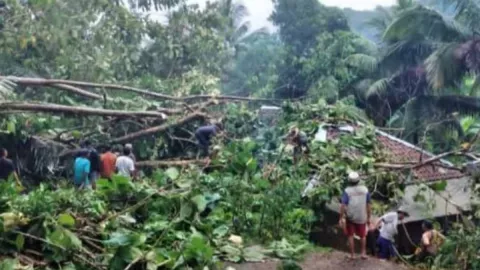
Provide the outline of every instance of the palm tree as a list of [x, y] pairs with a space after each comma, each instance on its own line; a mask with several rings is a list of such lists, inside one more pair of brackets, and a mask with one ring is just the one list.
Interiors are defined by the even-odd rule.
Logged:
[[[414, 5], [398, 13], [383, 34], [384, 52], [380, 59], [359, 55], [348, 57], [350, 62], [365, 67], [372, 72], [377, 81], [371, 85], [366, 93], [365, 100], [367, 111], [377, 125], [384, 125], [394, 116], [402, 122], [407, 134], [403, 135], [415, 143], [419, 142], [422, 134], [426, 134], [432, 123], [437, 122], [443, 126], [442, 131], [446, 125], [460, 131], [460, 125], [455, 113], [478, 113], [480, 109], [480, 101], [475, 95], [475, 90], [480, 84], [478, 75], [470, 93], [464, 94], [452, 93], [448, 87], [458, 87], [464, 76], [470, 73], [477, 75], [480, 71], [480, 40], [477, 36], [476, 27], [480, 25], [480, 6], [471, 0], [444, 0], [445, 4], [455, 5], [457, 11], [453, 20], [435, 10], [421, 5]], [[392, 63], [396, 68], [390, 69]], [[398, 117], [399, 112], [403, 117]]]
[[228, 44], [233, 47], [235, 51], [235, 56], [241, 50], [246, 47], [245, 46], [244, 40], [253, 34], [264, 33], [267, 32], [266, 28], [261, 28], [252, 32], [250, 22], [245, 19], [249, 16], [248, 8], [244, 4], [237, 2], [233, 0], [220, 0], [219, 5], [219, 9], [221, 15], [225, 21], [224, 27], [222, 31], [225, 37]]

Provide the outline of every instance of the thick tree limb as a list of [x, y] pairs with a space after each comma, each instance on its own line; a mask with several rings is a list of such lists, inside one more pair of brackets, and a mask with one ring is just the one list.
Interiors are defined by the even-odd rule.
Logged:
[[104, 98], [100, 95], [81, 89], [70, 85], [64, 84], [52, 84], [50, 86], [55, 88], [65, 90], [74, 94], [85, 97], [93, 99], [100, 100]]
[[67, 91], [77, 95], [93, 99], [100, 100], [104, 98], [100, 95], [84, 90], [74, 86], [68, 83], [64, 83], [60, 80], [55, 82], [47, 83], [45, 79], [29, 78], [25, 78], [9, 76], [4, 76], [0, 78], [0, 79], [4, 79], [9, 80], [17, 84], [28, 86], [48, 86], [59, 89]]
[[194, 165], [206, 165], [208, 161], [204, 160], [199, 160], [193, 159], [195, 160], [185, 160], [165, 161], [160, 160], [156, 161], [144, 161], [138, 162], [136, 163], [136, 167], [141, 168], [160, 168], [178, 166], [185, 167], [183, 166]]
[[[413, 169], [412, 165], [408, 163], [404, 164], [400, 164], [380, 163], [375, 163], [374, 166], [378, 168], [388, 169], [395, 170], [400, 170]], [[439, 167], [452, 170], [461, 171], [463, 169], [452, 166], [440, 163], [439, 164], [435, 164], [436, 167]], [[424, 166], [426, 165], [421, 165]]]
[[451, 155], [457, 154], [457, 151], [449, 151], [451, 152], [446, 152], [433, 157], [422, 162], [418, 164], [413, 166], [412, 169], [416, 169], [439, 160]]
[[[467, 156], [467, 153], [465, 153], [457, 151], [450, 151], [432, 157], [428, 159], [421, 162], [415, 164], [409, 163], [398, 164], [384, 163], [375, 163], [374, 166], [389, 169], [417, 169], [432, 163], [440, 160], [448, 156], [455, 155], [463, 155]], [[446, 168], [454, 170], [458, 170], [460, 171], [461, 169], [456, 167], [447, 165], [446, 164], [438, 163], [440, 164], [435, 164], [435, 166]]]
[[22, 111], [40, 112], [51, 113], [60, 113], [82, 115], [108, 116], [119, 117], [147, 117], [156, 118], [167, 119], [166, 115], [162, 113], [153, 111], [133, 111], [111, 110], [94, 108], [84, 107], [78, 107], [55, 104], [43, 103], [34, 103], [12, 102], [7, 102], [5, 103], [0, 103], [0, 111], [11, 111], [9, 110]]
[[184, 117], [176, 121], [171, 123], [167, 123], [157, 126], [149, 128], [133, 133], [127, 135], [113, 140], [112, 139], [111, 143], [120, 143], [129, 142], [136, 139], [147, 136], [166, 131], [171, 128], [174, 128], [185, 124], [195, 120], [203, 118], [207, 118], [208, 116], [204, 114], [199, 112], [195, 112]]

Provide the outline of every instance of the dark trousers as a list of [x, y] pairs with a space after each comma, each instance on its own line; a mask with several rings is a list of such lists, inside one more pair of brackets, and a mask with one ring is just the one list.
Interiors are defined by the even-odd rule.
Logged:
[[200, 132], [194, 133], [197, 140], [199, 149], [200, 149], [202, 157], [203, 156], [208, 156], [208, 151], [210, 143], [210, 139], [209, 136], [204, 134]]
[[392, 241], [391, 241], [380, 236], [377, 241], [377, 244], [379, 248], [379, 254], [378, 254], [380, 259], [389, 259], [392, 257], [396, 256], [395, 250], [394, 250]]
[[377, 244], [378, 232], [376, 231], [368, 231], [367, 236], [367, 247], [369, 254], [375, 257], [377, 256]]

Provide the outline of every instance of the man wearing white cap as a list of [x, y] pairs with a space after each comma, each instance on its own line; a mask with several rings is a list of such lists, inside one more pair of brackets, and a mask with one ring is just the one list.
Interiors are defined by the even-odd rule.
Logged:
[[136, 162], [136, 158], [133, 152], [133, 145], [129, 143], [127, 144], [125, 144], [125, 148], [129, 149], [130, 150], [130, 154], [129, 157], [134, 161], [132, 162]]
[[354, 247], [354, 236], [355, 234], [361, 238], [361, 259], [367, 259], [366, 250], [366, 246], [367, 226], [370, 222], [371, 213], [370, 194], [367, 187], [359, 184], [360, 180], [359, 174], [356, 172], [349, 172], [348, 179], [349, 185], [345, 190], [342, 196], [340, 212], [340, 219], [339, 224], [343, 223], [344, 218], [346, 218], [346, 233], [348, 237], [349, 248], [351, 253], [350, 258], [355, 258]]

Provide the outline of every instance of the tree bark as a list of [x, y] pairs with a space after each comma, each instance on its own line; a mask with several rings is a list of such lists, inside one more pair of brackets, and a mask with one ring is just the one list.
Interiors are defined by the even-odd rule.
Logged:
[[104, 116], [121, 117], [146, 117], [166, 119], [168, 117], [163, 113], [152, 111], [133, 111], [111, 110], [102, 109], [86, 107], [76, 107], [56, 104], [42, 103], [33, 103], [11, 102], [0, 103], [0, 111], [27, 111], [34, 112], [57, 113], [84, 115]]
[[110, 142], [114, 144], [129, 142], [136, 139], [147, 136], [166, 131], [171, 128], [174, 128], [185, 124], [198, 119], [207, 118], [207, 115], [199, 112], [195, 112], [184, 117], [176, 121], [171, 123], [167, 123], [157, 126], [149, 128], [114, 139]]

